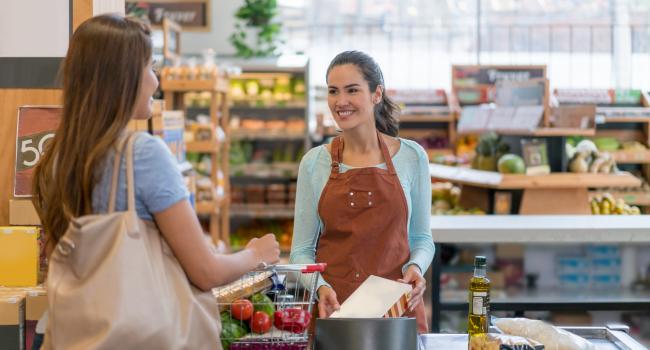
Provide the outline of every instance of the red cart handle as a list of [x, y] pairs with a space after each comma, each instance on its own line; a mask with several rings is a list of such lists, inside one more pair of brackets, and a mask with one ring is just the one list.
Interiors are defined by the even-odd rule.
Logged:
[[326, 263], [318, 263], [316, 264], [310, 264], [305, 266], [301, 271], [303, 273], [323, 272], [325, 269], [327, 265]]

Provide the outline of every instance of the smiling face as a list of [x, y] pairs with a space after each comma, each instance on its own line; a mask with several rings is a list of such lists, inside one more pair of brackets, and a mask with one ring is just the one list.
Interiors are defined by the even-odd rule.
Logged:
[[327, 77], [328, 89], [328, 105], [333, 116], [339, 127], [343, 130], [350, 130], [358, 127], [361, 125], [374, 126], [374, 106], [381, 101], [382, 94], [380, 85], [371, 93], [368, 83], [364, 78], [360, 70], [354, 64], [344, 64], [333, 67], [330, 71]]
[[153, 99], [152, 97], [158, 87], [158, 81], [153, 68], [154, 63], [151, 59], [143, 71], [140, 85], [139, 94], [137, 98], [132, 118], [141, 120], [150, 118], [152, 114], [152, 107]]

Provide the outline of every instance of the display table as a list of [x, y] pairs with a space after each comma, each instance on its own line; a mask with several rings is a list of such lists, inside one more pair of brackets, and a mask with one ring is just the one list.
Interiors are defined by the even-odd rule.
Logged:
[[504, 174], [493, 172], [434, 164], [430, 164], [430, 173], [433, 178], [452, 182], [463, 185], [460, 203], [466, 207], [477, 206], [486, 211], [491, 204], [489, 199], [495, 190], [522, 190], [523, 194], [519, 211], [520, 214], [590, 214], [589, 197], [588, 188], [630, 187], [641, 187], [641, 180], [626, 172], [622, 172], [615, 174], [598, 174], [554, 173], [543, 175]]
[[[650, 220], [647, 215], [631, 216], [612, 215], [608, 216], [574, 215], [531, 215], [527, 216], [507, 215], [487, 215], [485, 216], [431, 216], [431, 229], [433, 240], [436, 245], [436, 251], [440, 252], [440, 243], [476, 243], [480, 244], [505, 243], [548, 244], [604, 243], [650, 243]], [[494, 309], [515, 311], [542, 310], [548, 311], [571, 308], [575, 310], [631, 310], [650, 309], [650, 293], [644, 292], [634, 293], [623, 291], [607, 295], [589, 291], [584, 293], [591, 293], [589, 298], [584, 298], [581, 303], [576, 303], [576, 299], [561, 297], [560, 292], [553, 294], [529, 292], [516, 297], [496, 298], [492, 304]], [[435, 254], [432, 266], [432, 331], [439, 332], [440, 310], [459, 310], [467, 307], [467, 302], [454, 298], [448, 303], [441, 302], [440, 278], [441, 266], [439, 254]]]

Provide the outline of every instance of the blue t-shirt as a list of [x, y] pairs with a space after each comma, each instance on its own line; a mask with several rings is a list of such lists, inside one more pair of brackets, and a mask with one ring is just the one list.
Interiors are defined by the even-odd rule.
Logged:
[[[163, 211], [180, 201], [189, 198], [189, 193], [185, 185], [176, 160], [172, 155], [169, 149], [161, 139], [146, 133], [142, 133], [135, 139], [133, 155], [136, 209], [139, 219], [153, 221], [153, 214]], [[93, 213], [106, 213], [108, 209], [108, 200], [110, 193], [111, 179], [113, 168], [114, 152], [112, 149], [107, 156], [101, 174], [101, 179], [96, 185], [93, 191]], [[126, 158], [122, 157], [118, 181], [117, 202], [116, 211], [124, 211], [127, 207], [126, 172]]]
[[[421, 146], [413, 141], [400, 138], [400, 147], [396, 154], [391, 158], [403, 189], [408, 207], [408, 217], [407, 226], [410, 251], [410, 258], [404, 268], [411, 264], [417, 265], [423, 273], [427, 270], [433, 258], [435, 248], [433, 243], [430, 224], [431, 212], [431, 181], [427, 154]], [[323, 223], [318, 212], [318, 203], [331, 171], [331, 155], [325, 145], [321, 145], [312, 149], [305, 154], [300, 164], [297, 185], [293, 236], [290, 262], [295, 263], [313, 263], [315, 259], [316, 247]], [[352, 168], [341, 163], [339, 171], [344, 172]], [[375, 165], [380, 168], [386, 169], [386, 163]], [[320, 277], [318, 286], [327, 283]]]

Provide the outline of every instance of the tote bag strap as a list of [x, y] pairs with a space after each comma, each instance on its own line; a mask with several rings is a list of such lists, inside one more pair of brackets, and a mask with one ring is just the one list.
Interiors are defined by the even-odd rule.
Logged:
[[132, 133], [127, 136], [120, 138], [117, 144], [117, 148], [114, 160], [109, 201], [108, 212], [112, 214], [115, 210], [118, 184], [121, 157], [126, 156], [126, 169], [127, 191], [127, 210], [129, 213], [128, 218], [128, 232], [134, 234], [138, 231], [137, 215], [135, 201], [135, 190], [133, 164], [133, 149], [134, 143], [140, 133]]

